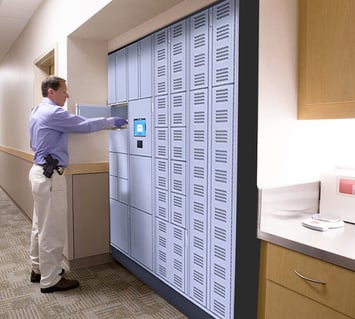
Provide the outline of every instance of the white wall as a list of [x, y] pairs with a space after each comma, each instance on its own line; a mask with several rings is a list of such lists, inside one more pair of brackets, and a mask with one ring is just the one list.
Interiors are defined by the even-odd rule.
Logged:
[[55, 46], [58, 50], [58, 68], [56, 73], [60, 76], [67, 78], [67, 35], [69, 34], [110, 1], [111, 0], [93, 0], [85, 1], [85, 6], [83, 6], [81, 1], [62, 0], [58, 1], [52, 0], [48, 0], [41, 6], [23, 32], [0, 64], [0, 145], [10, 147], [30, 153], [28, 127], [28, 119], [30, 111], [34, 104], [33, 84], [34, 80], [34, 73], [33, 69], [34, 61]]
[[[107, 92], [107, 53], [156, 29], [212, 3], [217, 0], [152, 0], [157, 6], [152, 12], [153, 16], [148, 15], [144, 22], [144, 14], [135, 15], [136, 3], [129, 0], [90, 0], [84, 1], [58, 0], [47, 0], [39, 9], [9, 52], [0, 64], [0, 146], [8, 147], [28, 153], [32, 153], [29, 144], [28, 119], [31, 109], [35, 105], [34, 92], [34, 73], [33, 69], [34, 61], [54, 47], [57, 49], [57, 65], [56, 74], [68, 79], [68, 91], [70, 96], [66, 106], [70, 112], [75, 112], [75, 103], [94, 104], [106, 104]], [[96, 133], [69, 135], [69, 141], [70, 163], [97, 162], [108, 160], [108, 135], [106, 131]], [[132, 15], [131, 19], [136, 20], [137, 27], [128, 31], [121, 26], [123, 30], [114, 27], [127, 10]], [[90, 30], [96, 30], [101, 39], [90, 39], [91, 35]], [[106, 33], [119, 37], [110, 39]]]
[[301, 183], [320, 180], [321, 171], [332, 170], [335, 165], [343, 164], [355, 167], [355, 149], [353, 145], [353, 136], [355, 136], [355, 119], [337, 120], [297, 120], [297, 47], [298, 19], [297, 0], [260, 0], [259, 55], [259, 82], [258, 149], [258, 187], [262, 188]]

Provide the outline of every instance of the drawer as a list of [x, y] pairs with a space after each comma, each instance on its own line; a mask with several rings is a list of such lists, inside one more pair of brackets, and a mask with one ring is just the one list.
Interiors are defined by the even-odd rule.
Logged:
[[271, 281], [267, 281], [266, 288], [266, 301], [265, 319], [300, 319], [304, 318], [319, 319], [348, 319], [350, 318], [328, 307], [299, 294], [294, 292]]
[[[288, 249], [268, 243], [267, 248], [266, 273], [266, 279], [288, 288], [298, 293], [352, 317], [355, 317], [355, 272]], [[304, 276], [324, 282], [325, 284], [316, 283], [303, 279], [295, 273], [295, 271]]]

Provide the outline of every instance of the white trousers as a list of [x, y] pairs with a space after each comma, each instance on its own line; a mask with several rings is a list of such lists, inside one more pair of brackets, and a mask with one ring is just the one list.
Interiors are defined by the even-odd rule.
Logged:
[[32, 193], [34, 202], [30, 250], [31, 265], [34, 272], [41, 274], [40, 288], [47, 288], [56, 284], [61, 278], [59, 275], [62, 269], [63, 253], [65, 239], [65, 235], [67, 212], [67, 204], [66, 181], [64, 175], [59, 175], [55, 170], [51, 178], [44, 177], [42, 167], [34, 164], [30, 170], [29, 174], [29, 178], [32, 189]]

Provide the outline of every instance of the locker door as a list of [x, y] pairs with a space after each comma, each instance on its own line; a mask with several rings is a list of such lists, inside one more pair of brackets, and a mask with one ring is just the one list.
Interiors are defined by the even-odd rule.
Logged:
[[235, 38], [234, 5], [234, 1], [230, 0], [231, 1], [223, 1], [212, 8], [212, 12], [213, 38], [212, 42], [213, 54], [212, 58], [213, 68], [213, 86], [231, 83], [234, 83], [234, 65], [235, 57], [234, 44]]
[[128, 99], [129, 101], [133, 100], [138, 99], [139, 95], [139, 85], [138, 76], [139, 78], [138, 69], [138, 43], [136, 42], [128, 46], [127, 50], [128, 72]]
[[209, 10], [204, 10], [190, 18], [191, 33], [190, 40], [190, 68], [190, 90], [205, 88], [208, 86], [209, 62]]
[[130, 223], [131, 235], [130, 241], [131, 243], [131, 256], [148, 269], [152, 270], [153, 266], [153, 222], [152, 215], [146, 213], [137, 209], [130, 207], [130, 217], [131, 225]]
[[118, 162], [117, 153], [111, 152], [109, 152], [109, 198], [117, 200], [118, 198]]
[[130, 248], [130, 232], [128, 210], [128, 206], [117, 201], [111, 199], [110, 202], [110, 244], [127, 254], [129, 254]]
[[139, 42], [139, 53], [140, 63], [139, 68], [140, 72], [139, 76], [140, 90], [140, 98], [152, 97], [152, 90], [153, 86], [152, 75], [152, 37], [148, 36]]
[[233, 131], [235, 122], [234, 117], [234, 99], [233, 85], [217, 87], [213, 89], [212, 110], [212, 137], [211, 199], [211, 226], [210, 230], [211, 246], [211, 287], [210, 291], [211, 299], [211, 309], [222, 318], [230, 318], [231, 304], [231, 294], [234, 286], [232, 278], [232, 259], [235, 235], [232, 231], [236, 216], [236, 211], [233, 211], [233, 196], [236, 192], [232, 187], [232, 179], [235, 173], [232, 169], [237, 166], [233, 164], [233, 154], [234, 136]]
[[126, 102], [127, 100], [127, 65], [126, 48], [116, 51], [116, 102]]
[[187, 31], [186, 25], [188, 20], [184, 20], [175, 24], [170, 27], [170, 36], [171, 40], [170, 47], [171, 45], [170, 54], [170, 73], [171, 77], [170, 82], [170, 92], [172, 93], [184, 91], [186, 90], [186, 55], [187, 49], [186, 47]]
[[163, 95], [163, 96], [159, 96], [155, 98], [154, 110], [155, 116], [155, 127], [168, 127], [169, 119], [168, 121], [169, 113], [168, 95]]
[[208, 214], [209, 210], [208, 201], [209, 196], [208, 189], [209, 181], [208, 156], [209, 152], [208, 145], [209, 136], [208, 123], [208, 111], [209, 107], [208, 98], [208, 89], [191, 91], [190, 96], [190, 137], [190, 185], [190, 213], [189, 232], [190, 230], [189, 243], [190, 264], [189, 281], [190, 285], [189, 289], [191, 298], [203, 306], [207, 307], [207, 288], [209, 284], [207, 274], [208, 260], [207, 256], [208, 248]]
[[154, 73], [155, 95], [162, 95], [168, 93], [168, 79], [169, 81], [168, 74], [169, 67], [168, 60], [168, 29], [166, 28], [154, 34]]
[[112, 104], [116, 102], [116, 53], [111, 53], [108, 57], [108, 99], [107, 104]]
[[155, 244], [157, 249], [156, 272], [159, 276], [171, 286], [172, 286], [183, 292], [186, 290], [186, 255], [185, 230], [160, 219], [156, 219], [156, 240]]
[[171, 94], [171, 102], [170, 119], [171, 127], [185, 127], [186, 125], [186, 110], [188, 110], [188, 101], [186, 98], [186, 92], [181, 92], [183, 93]]
[[129, 158], [129, 192], [130, 196], [129, 200], [130, 206], [144, 211], [152, 215], [152, 198], [153, 194], [152, 187], [152, 159], [149, 157], [130, 155]]

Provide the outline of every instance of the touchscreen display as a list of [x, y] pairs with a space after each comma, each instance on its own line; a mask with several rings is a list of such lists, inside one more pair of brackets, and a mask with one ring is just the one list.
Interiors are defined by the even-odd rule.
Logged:
[[144, 118], [140, 118], [138, 119], [134, 119], [134, 136], [137, 137], [145, 137], [146, 135], [146, 119]]

